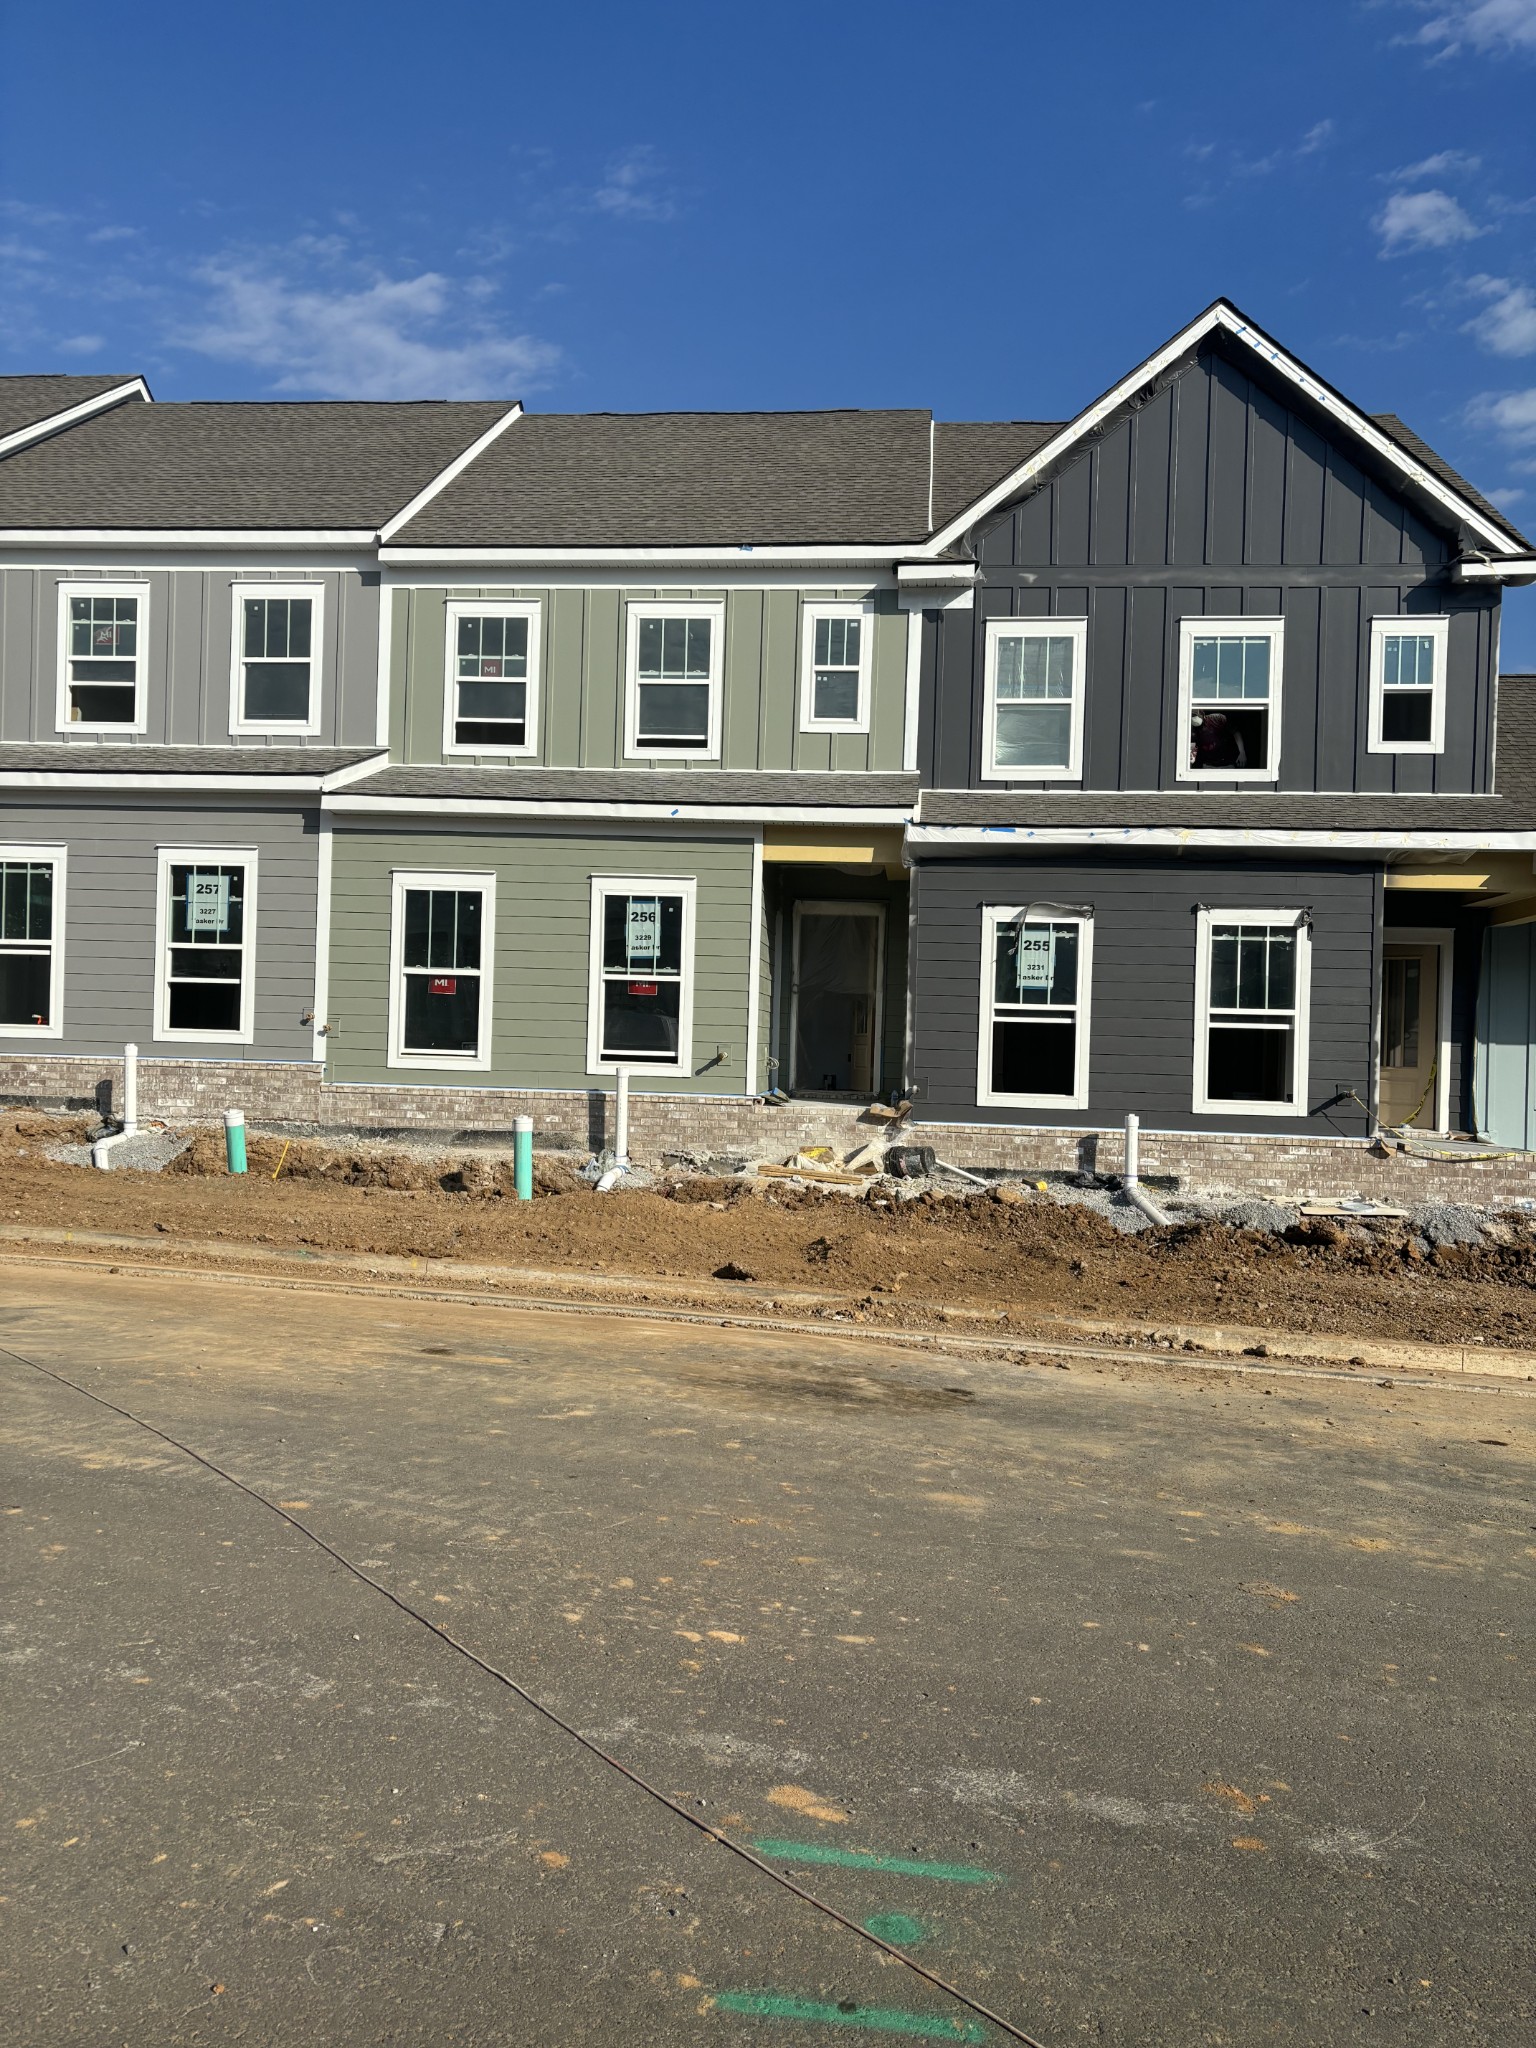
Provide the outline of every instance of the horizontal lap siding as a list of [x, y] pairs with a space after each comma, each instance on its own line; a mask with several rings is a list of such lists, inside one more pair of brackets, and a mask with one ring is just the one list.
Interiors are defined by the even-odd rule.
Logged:
[[[523, 762], [557, 767], [872, 772], [899, 772], [903, 763], [908, 615], [897, 610], [896, 592], [845, 588], [792, 589], [636, 587], [550, 588], [502, 586], [421, 587], [394, 592], [394, 746], [410, 762], [439, 763], [445, 759], [446, 604], [457, 600], [518, 598], [539, 604], [541, 621], [536, 752]], [[626, 607], [631, 601], [725, 602], [719, 758], [699, 762], [625, 757]], [[871, 655], [870, 730], [866, 735], [800, 731], [800, 685], [804, 603], [839, 599], [855, 603], [872, 596], [875, 607]], [[507, 757], [452, 755], [455, 764], [496, 766]]]
[[[121, 567], [85, 571], [13, 566], [0, 571], [0, 740], [39, 743], [71, 738], [58, 724], [59, 584], [66, 582], [135, 582], [148, 587], [148, 633], [143, 645], [144, 733], [98, 736], [116, 744], [212, 746], [371, 746], [376, 738], [379, 608], [380, 590], [353, 570], [240, 572], [184, 569], [140, 571], [130, 561]], [[232, 616], [235, 588], [271, 582], [313, 584], [322, 592], [320, 731], [309, 736], [233, 736], [231, 726]], [[98, 743], [97, 737], [75, 736], [83, 748]]]
[[[1474, 793], [1490, 786], [1498, 591], [1455, 588], [1445, 570], [1456, 536], [1430, 529], [1408, 503], [1358, 463], [1347, 437], [1330, 438], [1212, 348], [976, 536], [984, 580], [973, 610], [944, 613], [935, 654], [925, 650], [919, 756], [925, 781], [938, 788], [1008, 787], [981, 779], [983, 659], [988, 618], [1086, 617], [1088, 626], [1082, 786], [1094, 790], [1174, 789], [1183, 745], [1178, 712], [1179, 620], [1191, 615], [1285, 617], [1279, 790]], [[1450, 615], [1445, 751], [1436, 756], [1369, 753], [1369, 648], [1372, 617]]]
[[[486, 832], [338, 828], [334, 835], [329, 1078], [336, 1081], [561, 1089], [609, 1086], [586, 1073], [591, 876], [696, 877], [693, 1037], [695, 1074], [638, 1078], [636, 1086], [714, 1094], [746, 1089], [746, 1032], [753, 931], [751, 915], [752, 846], [749, 839], [612, 835], [550, 830]], [[492, 872], [497, 876], [491, 1070], [470, 1076], [457, 1069], [395, 1069], [388, 1066], [388, 984], [392, 871]], [[713, 1065], [717, 1045], [726, 1057]]]
[[[1350, 1091], [1369, 1102], [1375, 1006], [1376, 874], [1368, 865], [1277, 865], [1153, 858], [1067, 864], [930, 860], [915, 868], [914, 1078], [922, 1085], [921, 1115], [936, 1120], [1072, 1125], [1117, 1123], [1131, 1109], [1156, 1128], [1359, 1134], [1366, 1114], [1350, 1100], [1322, 1112], [1326, 1098]], [[1253, 1119], [1193, 1114], [1194, 983], [1197, 904], [1220, 908], [1308, 907], [1313, 912], [1309, 1116]], [[977, 1107], [981, 907], [1032, 902], [1090, 903], [1094, 908], [1089, 1107], [1071, 1111]]]
[[[162, 1057], [310, 1060], [313, 1050], [311, 1027], [301, 1021], [313, 1003], [318, 840], [313, 813], [181, 804], [174, 807], [126, 802], [28, 803], [8, 799], [0, 817], [0, 845], [61, 844], [68, 848], [65, 936], [64, 1035], [58, 1039], [13, 1039], [0, 1034], [0, 1050], [87, 1055], [119, 1053], [126, 1040]], [[154, 1011], [157, 850], [161, 847], [256, 849], [255, 1041], [249, 1046], [154, 1039]]]

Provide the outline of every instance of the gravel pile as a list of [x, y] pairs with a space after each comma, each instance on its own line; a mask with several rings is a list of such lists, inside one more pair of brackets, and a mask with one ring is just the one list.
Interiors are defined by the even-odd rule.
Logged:
[[1414, 1231], [1431, 1247], [1443, 1245], [1478, 1245], [1484, 1240], [1489, 1219], [1485, 1213], [1468, 1205], [1443, 1203], [1424, 1203], [1410, 1210], [1409, 1222]]
[[[159, 1172], [188, 1148], [192, 1138], [163, 1129], [145, 1128], [110, 1149], [108, 1154], [109, 1170], [124, 1169], [145, 1172]], [[58, 1163], [89, 1167], [92, 1163], [91, 1143], [75, 1144], [44, 1145], [44, 1155]]]

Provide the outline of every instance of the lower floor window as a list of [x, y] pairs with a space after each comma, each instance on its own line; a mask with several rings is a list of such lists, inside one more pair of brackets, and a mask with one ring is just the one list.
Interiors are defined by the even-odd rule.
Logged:
[[1304, 914], [1296, 911], [1226, 911], [1201, 909], [1197, 977], [1196, 1109], [1251, 1108], [1262, 1111], [1304, 1109], [1306, 1088], [1306, 1024], [1309, 983], [1309, 930]]
[[1029, 908], [991, 908], [984, 912], [981, 1067], [978, 1099], [1064, 1107], [1084, 1105], [1087, 1098], [1087, 1016], [1090, 981], [1091, 919]]
[[157, 1037], [249, 1039], [251, 923], [253, 918], [254, 862], [249, 856], [233, 860], [218, 852], [194, 853], [171, 850], [161, 852], [161, 958]]
[[589, 999], [589, 1069], [622, 1064], [685, 1072], [690, 1064], [693, 882], [593, 878], [592, 984]]
[[18, 849], [0, 849], [0, 1031], [53, 1036], [59, 1032], [58, 1002], [59, 938], [56, 923], [60, 908], [63, 852], [34, 852]]
[[489, 1065], [490, 968], [493, 957], [493, 882], [490, 876], [395, 874], [392, 947], [391, 1061], [397, 1064]]

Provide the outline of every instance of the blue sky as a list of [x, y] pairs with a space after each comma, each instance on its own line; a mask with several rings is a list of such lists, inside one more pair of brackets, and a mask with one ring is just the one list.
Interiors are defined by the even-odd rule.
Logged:
[[[1536, 514], [1536, 0], [1241, 0], [1239, 5], [942, 8], [899, 1], [744, 10], [689, 4], [550, 6], [270, 0], [254, 12], [151, 0], [132, 13], [82, 0], [66, 16], [12, 0], [0, 13], [0, 369], [144, 370], [159, 397], [519, 395], [543, 410], [928, 405], [942, 418], [1069, 416], [1215, 296], [1225, 294], [1368, 409], [1395, 409], [1531, 530]], [[1505, 666], [1536, 667], [1536, 591], [1507, 606]]]

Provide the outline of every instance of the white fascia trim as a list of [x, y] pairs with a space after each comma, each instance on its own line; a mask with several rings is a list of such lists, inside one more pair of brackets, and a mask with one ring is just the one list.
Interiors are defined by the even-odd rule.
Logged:
[[373, 548], [377, 540], [376, 529], [320, 530], [276, 529], [229, 530], [211, 529], [36, 529], [0, 529], [0, 545], [15, 547], [80, 546], [113, 548], [192, 547], [209, 550], [231, 547]]
[[1536, 555], [1522, 554], [1497, 562], [1463, 560], [1452, 564], [1453, 581], [1464, 582], [1517, 580], [1536, 577]]
[[896, 565], [897, 587], [902, 590], [940, 590], [963, 586], [968, 588], [982, 581], [982, 573], [978, 565], [968, 562], [950, 563], [907, 562]]
[[153, 403], [152, 396], [143, 378], [137, 377], [106, 390], [69, 408], [32, 423], [0, 438], [0, 458], [36, 441], [50, 437], [101, 412], [134, 398]]
[[398, 512], [383, 524], [379, 534], [381, 543], [400, 530], [458, 476], [505, 431], [523, 415], [523, 406], [519, 400], [444, 468]]
[[940, 555], [972, 526], [1021, 490], [1064, 455], [1131, 396], [1209, 334], [1221, 328], [1253, 350], [1328, 415], [1337, 420], [1381, 458], [1479, 534], [1503, 557], [1519, 557], [1527, 554], [1479, 510], [1412, 457], [1359, 410], [1308, 371], [1223, 301], [1202, 313], [1031, 456], [932, 537], [918, 553]]
[[402, 797], [326, 796], [322, 808], [334, 813], [425, 814], [444, 816], [543, 818], [552, 822], [572, 818], [649, 821], [682, 820], [750, 825], [776, 823], [846, 827], [890, 827], [908, 825], [912, 813], [907, 808], [822, 807], [789, 805], [707, 804], [673, 806], [657, 803], [583, 801], [462, 799], [445, 794], [440, 796]]
[[609, 565], [658, 564], [675, 566], [733, 564], [740, 567], [750, 562], [887, 567], [914, 554], [914, 543], [900, 544], [683, 546], [673, 547], [462, 547], [446, 548], [380, 547], [379, 560], [386, 565], [449, 567], [459, 565]]
[[381, 771], [388, 763], [387, 747], [363, 759], [334, 771], [321, 779], [320, 788], [325, 791], [340, 790]]
[[1536, 830], [1465, 832], [1415, 831], [1128, 827], [945, 826], [913, 824], [906, 829], [908, 848], [955, 849], [992, 845], [1009, 852], [1038, 847], [1103, 845], [1215, 849], [1290, 847], [1336, 852], [1454, 852], [1536, 851]]

